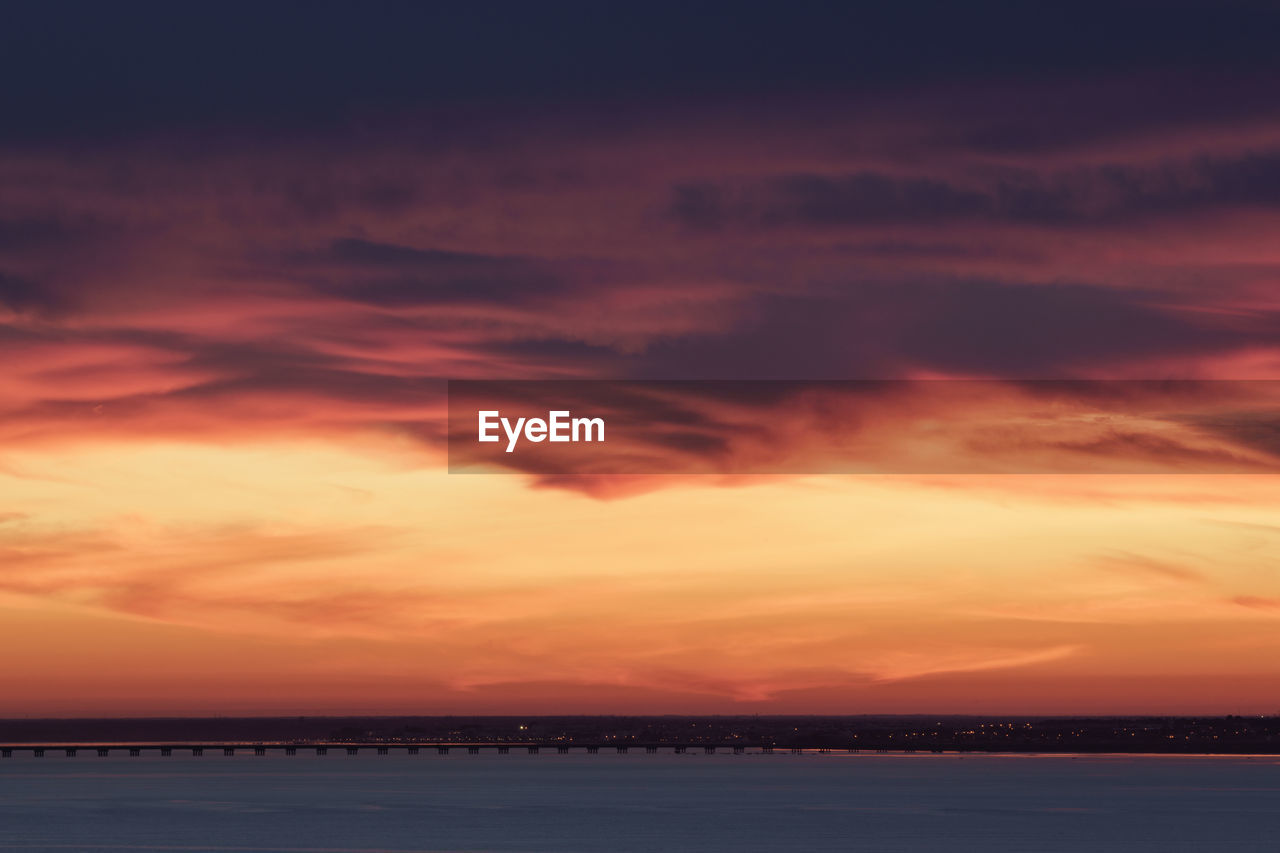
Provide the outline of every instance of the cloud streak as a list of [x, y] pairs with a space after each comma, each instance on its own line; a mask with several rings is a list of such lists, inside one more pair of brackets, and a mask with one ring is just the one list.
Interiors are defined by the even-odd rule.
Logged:
[[[1274, 226], [1280, 119], [1249, 110], [1212, 112], [1213, 90], [1194, 92], [1196, 103], [1117, 118], [1114, 87], [1043, 88], [973, 90], [949, 103], [927, 89], [894, 103], [868, 98], [848, 121], [825, 114], [822, 99], [783, 109], [763, 137], [751, 138], [735, 111], [651, 113], [640, 127], [585, 133], [572, 113], [557, 121], [512, 117], [497, 143], [488, 126], [452, 118], [452, 135], [433, 140], [422, 125], [374, 127], [358, 147], [338, 136], [320, 137], [300, 153], [289, 139], [250, 148], [234, 141], [139, 141], [76, 158], [12, 147], [0, 151], [0, 339], [17, 371], [1, 401], [17, 437], [97, 430], [92, 410], [182, 413], [143, 419], [188, 426], [216, 409], [205, 400], [284, 394], [304, 421], [333, 421], [324, 410], [348, 406], [356, 384], [382, 403], [351, 419], [373, 427], [423, 416], [391, 378], [431, 380], [470, 377], [884, 378], [937, 376], [1265, 378], [1277, 376]], [[1001, 104], [1043, 111], [1044, 139], [1015, 139], [1002, 129]], [[1081, 131], [1069, 134], [1050, 107], [1062, 100], [1073, 104]], [[261, 407], [245, 406], [239, 422], [254, 430]], [[1150, 84], [1136, 78], [1119, 84], [1131, 97]]]
[[[339, 126], [291, 111], [268, 133], [231, 98], [218, 126], [92, 111], [41, 123], [39, 105], [9, 104], [33, 124], [0, 132], [0, 641], [43, 654], [4, 662], [10, 714], [71, 707], [126, 708], [125, 691], [149, 711], [217, 705], [332, 708], [357, 694], [386, 710], [1013, 710], [1191, 709], [1212, 681], [1242, 707], [1271, 711], [1275, 637], [1254, 628], [1274, 617], [1274, 477], [1222, 474], [1276, 470], [1275, 396], [1233, 380], [1280, 380], [1279, 127], [1272, 50], [1256, 74], [1216, 76], [1124, 64], [1092, 75], [1029, 75], [1018, 85], [931, 72], [879, 86], [740, 87], [717, 96], [486, 102], [482, 109], [410, 100]], [[446, 380], [901, 380], [902, 394], [671, 395], [644, 403], [654, 424], [617, 446], [635, 465], [621, 476], [521, 463], [522, 478], [446, 475]], [[851, 460], [919, 461], [933, 452], [958, 464], [905, 467], [902, 476], [780, 477], [763, 473]], [[1098, 380], [1095, 391], [1047, 390], [1037, 380]], [[1123, 393], [1125, 379], [1199, 382]], [[998, 393], [974, 399], [969, 380], [997, 380]], [[1062, 44], [1053, 68], [1074, 68], [1076, 44]], [[135, 663], [127, 686], [109, 680], [119, 659]], [[625, 413], [627, 400], [592, 401]]]

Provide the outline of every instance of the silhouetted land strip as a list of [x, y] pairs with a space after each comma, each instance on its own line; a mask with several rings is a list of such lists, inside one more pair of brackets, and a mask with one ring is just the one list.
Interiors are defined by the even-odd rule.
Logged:
[[445, 716], [441, 717], [317, 717], [70, 719], [0, 720], [0, 745], [10, 754], [32, 750], [193, 750], [198, 754], [215, 749], [251, 752], [307, 750], [365, 752], [470, 750], [526, 751], [708, 751], [855, 750], [859, 751], [1220, 754], [1280, 754], [1280, 716], [1166, 717], [793, 716], [576, 716], [486, 717]]

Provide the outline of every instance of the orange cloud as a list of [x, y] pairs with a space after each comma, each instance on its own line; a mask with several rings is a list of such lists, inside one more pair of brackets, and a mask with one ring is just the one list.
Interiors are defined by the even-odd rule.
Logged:
[[[0, 658], [0, 713], [475, 711], [1274, 711], [1276, 637], [1255, 628], [1274, 616], [1275, 402], [1270, 386], [1206, 381], [1278, 379], [1280, 126], [1270, 85], [1178, 86], [1164, 77], [743, 101], [696, 109], [630, 105], [607, 123], [571, 107], [518, 115], [413, 117], [299, 138], [142, 133], [84, 148], [0, 145], [0, 643], [29, 651]], [[494, 379], [1004, 379], [979, 400], [952, 382], [944, 393], [869, 400], [810, 393], [782, 400], [668, 398], [658, 427], [617, 445], [636, 464], [601, 474], [525, 464], [517, 477], [447, 475], [445, 378]], [[1040, 379], [1205, 380], [1184, 394], [1158, 389], [1113, 397], [1034, 390]]]

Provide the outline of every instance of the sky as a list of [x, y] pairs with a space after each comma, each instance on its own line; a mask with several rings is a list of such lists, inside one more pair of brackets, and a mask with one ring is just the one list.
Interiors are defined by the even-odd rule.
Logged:
[[[0, 715], [396, 713], [1275, 713], [1280, 710], [1280, 449], [1273, 380], [1280, 380], [1280, 56], [1272, 49], [1280, 12], [1266, 2], [1065, 4], [1058, 9], [994, 2], [963, 4], [473, 4], [448, 11], [425, 4], [44, 4], [6, 9], [0, 35], [0, 246]], [[606, 477], [448, 474], [445, 384], [448, 379], [1001, 380], [1024, 396], [1031, 380], [1193, 380], [1192, 397], [1163, 403], [1152, 433], [1070, 433], [1089, 469], [1005, 467], [1010, 442], [988, 430], [1007, 416], [1008, 398], [956, 401], [849, 422], [850, 439], [901, 440], [921, 418], [942, 424], [982, 473], [921, 469], [868, 474], [689, 475], [687, 451], [657, 475]], [[804, 456], [811, 428], [769, 434], [767, 446], [789, 459]], [[758, 423], [775, 404], [734, 410], [735, 425]]]

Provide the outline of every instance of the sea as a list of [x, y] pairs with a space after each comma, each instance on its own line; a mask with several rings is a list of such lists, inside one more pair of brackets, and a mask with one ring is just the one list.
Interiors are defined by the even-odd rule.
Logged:
[[1188, 756], [778, 753], [772, 754], [517, 753], [377, 754], [221, 755], [210, 750], [204, 756], [48, 753], [40, 759], [23, 752], [0, 761], [0, 851], [271, 851], [275, 853], [436, 853], [444, 851], [498, 851], [660, 853], [675, 851], [822, 851], [1036, 853], [1280, 851], [1280, 758], [1274, 756], [1204, 757]]

